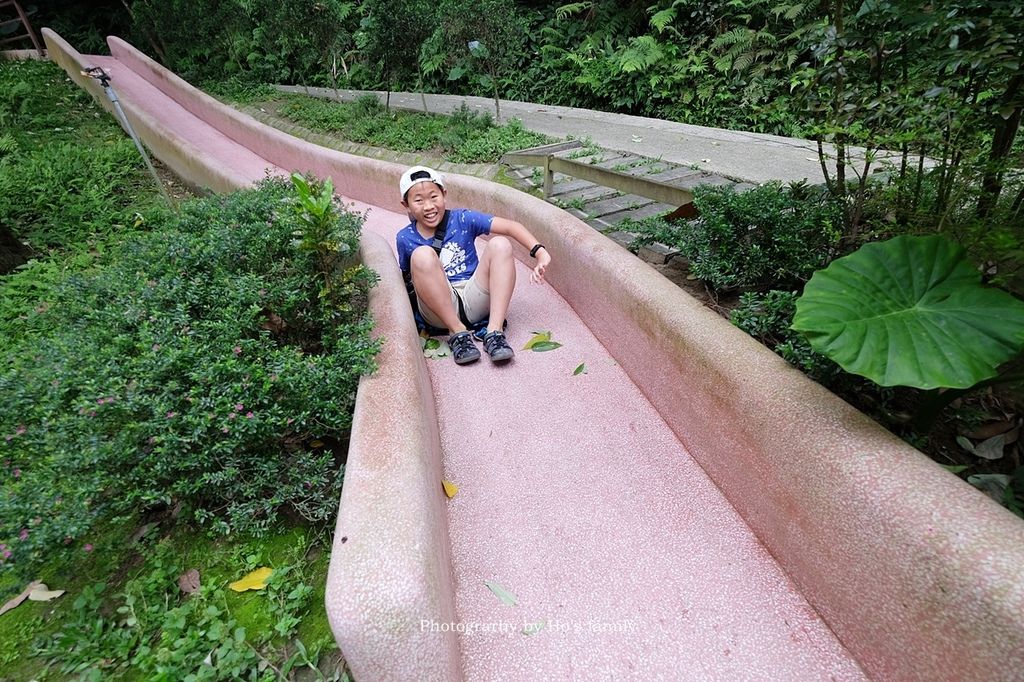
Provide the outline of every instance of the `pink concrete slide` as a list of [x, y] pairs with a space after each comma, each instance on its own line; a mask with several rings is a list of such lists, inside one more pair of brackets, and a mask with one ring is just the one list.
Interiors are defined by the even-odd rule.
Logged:
[[[554, 256], [546, 286], [528, 283], [528, 253], [517, 251], [519, 275], [507, 333], [518, 354], [509, 366], [424, 359], [396, 264], [392, 237], [407, 221], [397, 192], [401, 166], [324, 149], [260, 124], [190, 86], [122, 40], [109, 38], [111, 56], [81, 55], [51, 30], [43, 30], [49, 53], [77, 83], [109, 107], [98, 84], [78, 72], [99, 65], [109, 72], [131, 124], [156, 157], [190, 183], [221, 193], [294, 170], [332, 177], [340, 195], [366, 217], [361, 256], [382, 277], [370, 300], [382, 346], [379, 371], [361, 380], [328, 581], [327, 607], [337, 641], [357, 680], [536, 680], [559, 679], [674, 680], [1020, 680], [1024, 674], [1024, 523], [797, 371], [608, 239], [558, 208], [505, 186], [467, 177], [449, 176], [449, 205], [470, 207], [525, 223]], [[544, 353], [520, 350], [535, 331], [549, 331], [561, 347]], [[459, 486], [450, 500], [441, 486], [444, 479]]]

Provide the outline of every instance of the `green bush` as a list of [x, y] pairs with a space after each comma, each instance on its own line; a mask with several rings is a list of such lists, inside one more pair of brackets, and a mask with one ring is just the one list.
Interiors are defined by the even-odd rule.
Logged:
[[547, 137], [527, 130], [515, 119], [502, 126], [495, 126], [490, 115], [473, 111], [464, 105], [449, 117], [416, 113], [387, 113], [373, 95], [363, 97], [350, 105], [299, 96], [290, 98], [280, 111], [283, 116], [314, 129], [330, 132], [349, 140], [400, 151], [435, 151], [450, 161], [460, 163], [493, 162], [506, 152], [538, 145], [549, 141]]
[[[365, 300], [374, 275], [348, 257], [334, 265], [336, 281], [325, 298], [320, 253], [300, 248], [304, 211], [286, 182], [267, 180], [257, 189], [192, 202], [167, 228], [137, 237], [118, 248], [107, 267], [73, 275], [48, 289], [50, 296], [16, 322], [20, 341], [1, 349], [0, 398], [6, 407], [0, 417], [0, 474], [5, 482], [0, 513], [0, 536], [8, 564], [28, 569], [43, 556], [87, 540], [94, 521], [107, 515], [181, 503], [186, 514], [220, 532], [263, 531], [286, 509], [320, 523], [334, 514], [341, 478], [339, 445], [348, 430], [358, 377], [372, 368], [377, 345], [370, 339]], [[355, 254], [362, 217], [344, 212], [337, 221], [335, 241], [341, 253]]]
[[829, 385], [840, 372], [839, 367], [825, 356], [814, 351], [804, 336], [790, 328], [795, 311], [795, 306], [798, 294], [792, 291], [771, 290], [765, 293], [748, 292], [740, 296], [739, 304], [732, 312], [730, 318], [732, 323], [773, 350], [791, 364], [823, 385]]
[[673, 227], [658, 220], [624, 224], [622, 228], [639, 232], [643, 240], [655, 240], [677, 248], [688, 259], [691, 273], [720, 291], [737, 288], [758, 289], [798, 287], [836, 255], [840, 237], [841, 209], [823, 195], [815, 195], [799, 185], [785, 191], [779, 183], [769, 183], [744, 192], [737, 192], [732, 187], [698, 186], [694, 192], [694, 202], [700, 217]]

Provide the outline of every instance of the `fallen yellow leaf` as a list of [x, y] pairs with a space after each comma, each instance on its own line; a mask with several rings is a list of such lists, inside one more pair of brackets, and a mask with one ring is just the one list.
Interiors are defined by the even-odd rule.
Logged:
[[449, 499], [455, 496], [458, 492], [458, 486], [450, 481], [444, 479], [442, 482], [444, 490], [446, 494]]
[[237, 592], [242, 592], [250, 590], [260, 590], [266, 588], [266, 580], [272, 575], [273, 569], [266, 567], [261, 567], [251, 572], [239, 580], [229, 584], [230, 589]]

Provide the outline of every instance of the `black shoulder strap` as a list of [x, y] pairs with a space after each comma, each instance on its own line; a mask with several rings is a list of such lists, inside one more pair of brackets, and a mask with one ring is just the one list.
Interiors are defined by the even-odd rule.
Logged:
[[447, 208], [441, 221], [436, 229], [432, 245], [433, 249], [440, 255], [442, 248], [444, 239], [446, 234], [447, 224], [450, 213]]

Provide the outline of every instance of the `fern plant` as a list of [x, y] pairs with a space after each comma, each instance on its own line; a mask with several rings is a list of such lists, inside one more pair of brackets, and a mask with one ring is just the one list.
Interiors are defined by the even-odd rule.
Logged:
[[18, 145], [16, 140], [8, 133], [0, 134], [0, 160], [5, 157], [18, 151]]

